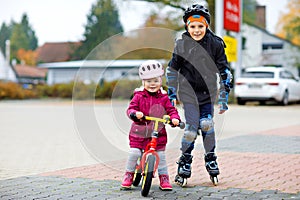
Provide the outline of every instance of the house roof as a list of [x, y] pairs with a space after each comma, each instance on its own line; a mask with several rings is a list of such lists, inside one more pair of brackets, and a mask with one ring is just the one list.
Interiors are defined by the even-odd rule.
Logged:
[[46, 77], [47, 69], [40, 69], [36, 67], [24, 65], [20, 65], [18, 64], [14, 66], [14, 70], [15, 70], [18, 77], [22, 77], [39, 78], [44, 78]]
[[70, 60], [71, 56], [70, 56], [74, 51], [77, 48], [81, 45], [81, 42], [48, 42], [46, 43], [37, 49], [37, 61], [40, 62], [46, 63], [51, 62], [59, 62], [66, 61]]
[[[38, 64], [39, 69], [40, 68], [54, 69], [52, 68], [82, 68], [80, 67], [89, 68], [104, 68], [108, 67], [117, 68], [131, 68], [140, 66], [142, 63], [146, 61], [147, 60], [79, 60], [77, 61], [59, 62]], [[157, 60], [163, 64], [167, 62], [164, 60]]]
[[249, 22], [244, 23], [246, 24], [260, 30], [262, 32], [263, 32], [268, 35], [278, 39], [282, 41], [286, 42], [295, 47], [296, 47], [300, 48], [300, 46], [296, 44], [295, 44], [291, 41], [280, 37], [267, 31], [267, 30], [256, 25]]

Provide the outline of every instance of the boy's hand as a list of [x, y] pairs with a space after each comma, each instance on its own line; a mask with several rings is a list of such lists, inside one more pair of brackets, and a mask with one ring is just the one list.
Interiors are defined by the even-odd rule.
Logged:
[[225, 91], [220, 91], [218, 104], [219, 106], [219, 110], [220, 108], [219, 114], [223, 114], [224, 112], [228, 110], [228, 106], [227, 101], [228, 103], [228, 97], [229, 93]]
[[137, 119], [139, 119], [143, 118], [144, 114], [142, 112], [138, 111], [137, 110], [136, 115]]
[[171, 102], [174, 107], [176, 107], [177, 103], [177, 100], [176, 99], [172, 99]]
[[221, 114], [226, 113], [224, 112], [228, 110], [228, 108], [227, 103], [223, 103], [218, 105], [219, 109], [219, 114]]

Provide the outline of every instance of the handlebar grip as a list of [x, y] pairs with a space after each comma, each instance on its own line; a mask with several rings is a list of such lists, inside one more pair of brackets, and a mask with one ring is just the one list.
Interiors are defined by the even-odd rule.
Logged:
[[180, 122], [179, 125], [180, 129], [184, 129], [185, 127], [185, 123], [184, 122]]
[[171, 121], [169, 124], [173, 127], [179, 127], [180, 129], [184, 129], [185, 127], [185, 123], [184, 122], [180, 122], [179, 125], [174, 125]]

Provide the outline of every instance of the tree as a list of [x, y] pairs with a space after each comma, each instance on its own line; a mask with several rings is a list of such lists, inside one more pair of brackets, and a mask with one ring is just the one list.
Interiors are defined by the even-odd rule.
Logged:
[[288, 0], [287, 11], [289, 12], [284, 13], [278, 21], [277, 24], [277, 29], [276, 35], [280, 37], [288, 40], [292, 42], [297, 45], [300, 45], [300, 19], [299, 15], [300, 11], [300, 0], [290, 0], [289, 2]]
[[[31, 27], [26, 13], [23, 15], [20, 23], [15, 23], [17, 22], [12, 21], [10, 25], [8, 26], [7, 27], [5, 23], [2, 24], [0, 31], [0, 41], [1, 49], [5, 54], [5, 41], [9, 39], [11, 44], [10, 48], [11, 52], [10, 55], [10, 59], [15, 58], [17, 58], [17, 53], [19, 49], [30, 50], [34, 50], [37, 48], [38, 44], [38, 40], [36, 36], [35, 37], [35, 32]], [[18, 58], [17, 61], [21, 61]]]
[[36, 51], [20, 49], [17, 52], [17, 59], [21, 61], [20, 62], [30, 66], [36, 66], [37, 54], [37, 52]]
[[10, 37], [11, 33], [11, 27], [6, 25], [5, 23], [2, 23], [0, 31], [0, 48], [4, 55], [5, 55], [6, 51], [6, 39], [7, 41]]
[[257, 3], [256, 0], [243, 0], [243, 22], [246, 23], [255, 24], [256, 18], [256, 7]]
[[[211, 22], [210, 26], [211, 30], [215, 31], [215, 20], [214, 22], [215, 16], [215, 1], [217, 0], [207, 0], [205, 4], [205, 1], [199, 1], [193, 0], [189, 1], [183, 0], [141, 0], [143, 1], [152, 3], [156, 3], [173, 7], [174, 8], [178, 9], [179, 12], [178, 12], [181, 17], [182, 17], [183, 13], [183, 9], [184, 10], [189, 6], [193, 4], [198, 3], [202, 4], [208, 8], [210, 12], [211, 16]], [[255, 21], [256, 12], [255, 8], [256, 4], [256, 0], [244, 0], [243, 3], [243, 22], [247, 22], [254, 23]]]
[[[29, 48], [29, 41], [27, 37], [26, 38], [26, 33], [25, 33], [21, 24], [16, 24], [13, 26], [12, 33], [10, 38], [11, 44], [11, 48], [10, 46], [11, 54], [10, 52], [11, 59], [16, 58], [17, 58], [17, 51], [22, 48], [23, 49], [28, 50]], [[19, 59], [18, 62], [20, 61]]]
[[87, 23], [85, 27], [85, 31], [84, 35], [85, 39], [83, 40], [82, 44], [73, 55], [73, 59], [82, 59], [87, 56], [90, 52], [92, 50], [99, 44], [106, 39], [118, 33], [123, 32], [123, 28], [119, 19], [119, 14], [117, 9], [112, 0], [98, 0], [96, 3], [92, 5], [90, 12], [87, 17]]
[[27, 40], [28, 38], [28, 50], [35, 50], [38, 46], [38, 40], [36, 36], [35, 37], [35, 32], [31, 27], [29, 24], [29, 21], [26, 13], [22, 16], [21, 24], [22, 30], [25, 32], [26, 36]]

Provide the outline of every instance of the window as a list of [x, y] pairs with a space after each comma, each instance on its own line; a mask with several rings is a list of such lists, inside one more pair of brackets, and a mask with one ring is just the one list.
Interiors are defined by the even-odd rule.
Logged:
[[252, 72], [243, 72], [241, 76], [245, 78], [274, 78], [274, 72], [266, 72], [254, 71]]
[[263, 44], [262, 47], [263, 50], [274, 49], [283, 49], [283, 44], [273, 43], [265, 43], [267, 44]]
[[288, 71], [283, 71], [281, 72], [280, 73], [280, 78], [287, 79], [295, 79], [295, 78], [292, 73], [291, 73]]

